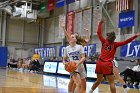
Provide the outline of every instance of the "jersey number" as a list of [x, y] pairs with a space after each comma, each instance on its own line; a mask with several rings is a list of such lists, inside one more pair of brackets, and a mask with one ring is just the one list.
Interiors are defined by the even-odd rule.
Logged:
[[79, 56], [72, 56], [73, 60], [79, 60], [78, 57]]
[[103, 48], [106, 50], [111, 51], [111, 45], [107, 45]]

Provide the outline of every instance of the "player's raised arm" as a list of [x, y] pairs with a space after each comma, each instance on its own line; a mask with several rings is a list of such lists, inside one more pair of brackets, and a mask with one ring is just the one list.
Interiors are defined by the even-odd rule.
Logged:
[[71, 40], [73, 39], [71, 38], [69, 32], [68, 34], [65, 28], [65, 25], [63, 21], [62, 22], [61, 20], [60, 25], [63, 29], [64, 31], [64, 35], [65, 35], [68, 42]]
[[104, 21], [102, 20], [101, 20], [98, 25], [97, 32], [99, 38], [102, 43], [105, 42], [105, 38], [103, 37], [101, 31], [102, 33], [102, 25]]
[[90, 40], [90, 37], [91, 35], [88, 29], [86, 28], [84, 28], [84, 32], [85, 30], [87, 34], [85, 40], [87, 42], [91, 41]]
[[140, 36], [140, 32], [137, 33], [133, 36], [124, 41], [120, 42], [116, 42], [116, 47], [118, 47], [126, 44], [130, 42], [136, 38], [136, 37]]

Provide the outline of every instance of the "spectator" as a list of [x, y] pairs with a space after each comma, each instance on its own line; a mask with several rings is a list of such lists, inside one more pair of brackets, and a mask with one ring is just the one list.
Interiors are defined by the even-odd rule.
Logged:
[[19, 71], [23, 71], [22, 64], [24, 63], [23, 59], [18, 59], [18, 61], [17, 66]]
[[140, 57], [137, 61], [137, 63], [135, 64], [138, 64], [131, 69], [130, 67], [127, 67], [124, 71], [119, 74], [124, 76], [124, 81], [126, 82], [127, 81], [127, 77], [129, 77], [131, 82], [132, 82], [132, 85], [135, 81], [137, 83], [134, 85], [139, 85], [140, 79]]
[[37, 59], [35, 59], [31, 62], [30, 67], [30, 71], [34, 72], [39, 71], [40, 65], [39, 60]]
[[18, 63], [14, 58], [13, 60], [11, 57], [10, 62], [8, 62], [8, 68], [17, 68], [17, 63]]
[[136, 64], [138, 64], [132, 68], [133, 71], [140, 72], [140, 59], [138, 59]]
[[22, 67], [26, 72], [29, 68], [29, 65], [31, 61], [29, 56], [28, 59], [27, 57], [22, 65]]

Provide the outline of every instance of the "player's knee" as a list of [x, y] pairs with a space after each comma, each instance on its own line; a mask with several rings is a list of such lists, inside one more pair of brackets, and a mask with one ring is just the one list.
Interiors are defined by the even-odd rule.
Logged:
[[77, 87], [81, 88], [81, 82], [77, 82], [76, 84], [76, 88]]

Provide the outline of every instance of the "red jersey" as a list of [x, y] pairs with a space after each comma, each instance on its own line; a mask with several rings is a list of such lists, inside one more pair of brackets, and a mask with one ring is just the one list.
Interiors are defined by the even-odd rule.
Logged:
[[101, 52], [100, 56], [98, 57], [103, 61], [109, 61], [113, 62], [111, 61], [115, 58], [114, 57], [117, 47], [122, 46], [130, 42], [137, 37], [136, 35], [124, 41], [120, 42], [114, 42], [110, 43], [108, 40], [103, 37], [101, 32], [102, 28], [102, 25], [103, 21], [100, 21], [98, 26], [97, 33], [102, 45]]

